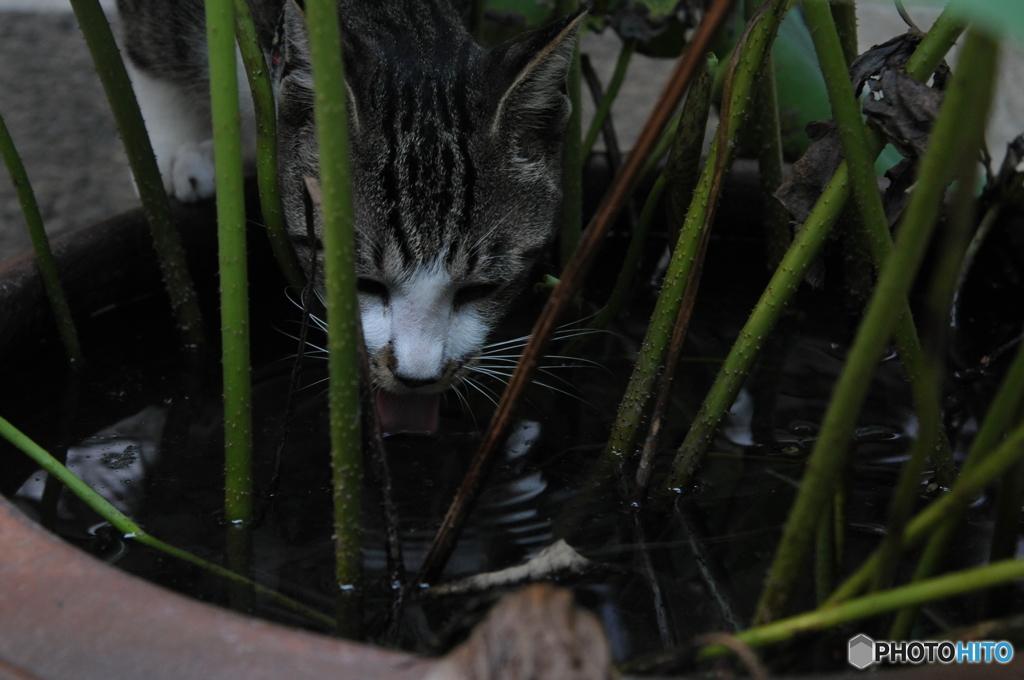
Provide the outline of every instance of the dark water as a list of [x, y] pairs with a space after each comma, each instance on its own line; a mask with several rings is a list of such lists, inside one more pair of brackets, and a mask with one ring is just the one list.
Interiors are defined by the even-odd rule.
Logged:
[[[558, 390], [534, 386], [516, 428], [442, 580], [513, 566], [562, 537], [594, 564], [590, 573], [562, 580], [604, 621], [617, 661], [649, 657], [679, 647], [700, 633], [748, 625], [854, 326], [839, 285], [827, 282], [823, 290], [806, 289], [772, 338], [722, 428], [693, 487], [673, 509], [634, 515], [621, 490], [632, 485], [632, 468], [604, 484], [588, 503], [579, 506], [579, 489], [589, 486], [653, 302], [653, 288], [641, 286], [620, 326], [593, 339], [585, 355], [601, 367], [566, 367], [553, 358], [542, 380]], [[222, 438], [219, 386], [209, 371], [189, 371], [177, 357], [165, 332], [154, 337], [134, 327], [122, 341], [137, 350], [131, 361], [116, 352], [99, 378], [69, 390], [91, 435], [75, 438], [68, 457], [73, 468], [156, 537], [215, 562], [224, 561]], [[254, 476], [258, 520], [253, 531], [254, 574], [259, 582], [329, 613], [333, 608], [330, 477], [322, 362], [307, 360], [285, 447], [279, 452], [294, 345], [277, 327], [291, 332], [297, 315], [285, 305], [265, 327], [254, 354], [262, 367], [254, 371]], [[387, 441], [407, 574], [415, 572], [479, 441], [492, 409], [486, 391], [500, 392], [501, 384], [483, 381], [479, 390], [463, 388], [463, 400], [449, 395], [438, 438], [395, 436]], [[656, 485], [765, 280], [758, 239], [739, 228], [714, 242], [693, 327], [678, 375]], [[879, 367], [857, 431], [846, 513], [845, 568], [851, 569], [876, 546], [884, 532], [888, 499], [917, 428], [899, 361], [890, 356]], [[365, 630], [368, 638], [428, 652], [439, 652], [458, 640], [496, 597], [495, 593], [412, 602], [396, 625], [390, 618], [392, 595], [386, 564], [384, 526], [375, 476], [368, 474], [364, 508]], [[226, 604], [226, 588], [220, 580], [123, 539], [73, 499], [61, 499], [57, 531], [85, 549], [133, 573], [207, 601]], [[957, 455], [962, 455], [1010, 354], [992, 354], [976, 332], [954, 345], [961, 354], [948, 382], [945, 414]], [[873, 631], [867, 623], [772, 652], [778, 669], [844, 669], [845, 632]], [[988, 555], [990, 502], [983, 498], [972, 508], [951, 552], [948, 568], [977, 565]], [[965, 597], [927, 608], [922, 635], [974, 620], [979, 601]], [[990, 349], [1013, 343], [1012, 320], [994, 329], [995, 319], [1013, 316], [986, 311]], [[297, 625], [316, 626], [267, 602], [256, 601], [254, 614]], [[37, 513], [41, 481], [23, 484], [16, 498]], [[808, 569], [795, 608], [814, 606], [814, 577]], [[940, 492], [930, 471], [920, 481], [921, 504]], [[529, 326], [530, 309], [505, 332], [510, 338]], [[59, 380], [48, 400], [52, 408], [62, 400]], [[99, 400], [107, 405], [108, 417], [94, 415]], [[615, 268], [605, 261], [594, 276]]]

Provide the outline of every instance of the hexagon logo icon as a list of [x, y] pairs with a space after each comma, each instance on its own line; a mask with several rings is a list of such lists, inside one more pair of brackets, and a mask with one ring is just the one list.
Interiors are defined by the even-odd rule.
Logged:
[[871, 665], [874, 661], [874, 640], [863, 634], [859, 634], [849, 640], [848, 647], [848, 662], [856, 668], [862, 670]]

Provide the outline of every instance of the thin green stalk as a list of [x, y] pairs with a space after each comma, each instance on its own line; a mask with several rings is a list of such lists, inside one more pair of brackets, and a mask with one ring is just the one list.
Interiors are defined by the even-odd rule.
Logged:
[[582, 145], [581, 157], [584, 159], [588, 158], [609, 114], [623, 82], [636, 45], [636, 39], [629, 39], [624, 42], [620, 50], [613, 73], [599, 106], [596, 111], [588, 129]]
[[[239, 105], [234, 30], [233, 0], [208, 0], [205, 4], [217, 200], [218, 248], [221, 300], [221, 328], [224, 405], [225, 469], [225, 517], [227, 528], [228, 563], [233, 571], [247, 575], [251, 568], [250, 523], [252, 519], [252, 438], [246, 227]], [[248, 604], [247, 593], [232, 588], [231, 597], [233, 606], [244, 610]]]
[[605, 458], [620, 460], [631, 455], [654, 382], [666, 349], [703, 232], [703, 226], [719, 197], [712, 192], [717, 180], [724, 181], [724, 177], [715, 178], [718, 167], [728, 168], [732, 158], [736, 134], [750, 100], [754, 80], [769, 52], [777, 32], [785, 2], [778, 0], [749, 25], [745, 43], [739, 47], [730, 67], [732, 84], [728, 112], [720, 124], [725, 126], [725, 149], [721, 148], [722, 134], [716, 135], [693, 196], [657, 302], [631, 378], [622, 402], [606, 448]]
[[754, 114], [755, 137], [758, 141], [758, 156], [760, 195], [763, 208], [767, 246], [767, 265], [772, 272], [781, 261], [792, 239], [789, 214], [783, 204], [774, 195], [784, 180], [782, 145], [775, 72], [769, 59], [769, 67], [765, 69], [762, 80], [757, 90]]
[[[639, 261], [644, 249], [650, 224], [657, 209], [667, 184], [663, 174], [657, 179], [648, 196], [638, 219], [621, 269], [614, 288], [606, 304], [596, 316], [590, 325], [591, 328], [603, 329], [615, 318], [628, 296]], [[577, 347], [585, 343], [590, 336], [586, 335], [580, 338]], [[566, 352], [572, 356], [575, 348], [567, 347]]]
[[186, 264], [180, 236], [176, 230], [169, 203], [146, 129], [123, 62], [109, 25], [98, 0], [71, 0], [71, 4], [92, 56], [95, 67], [110, 103], [150, 228], [165, 284], [184, 344], [191, 350], [200, 351], [206, 344], [202, 321], [194, 286]]
[[880, 359], [917, 272], [941, 208], [941, 198], [955, 168], [975, 153], [986, 121], [992, 90], [996, 44], [981, 33], [970, 30], [955, 74], [937, 118], [928, 151], [922, 159], [917, 183], [900, 230], [898, 239], [881, 272], [877, 286], [834, 392], [797, 498], [792, 508], [762, 595], [755, 620], [762, 623], [774, 620], [785, 606], [804, 560], [823, 500], [831, 493], [848, 457], [848, 446], [876, 364]]
[[336, 578], [338, 585], [339, 626], [344, 634], [357, 638], [361, 630], [362, 562], [361, 546], [362, 480], [358, 340], [358, 307], [356, 299], [355, 250], [346, 107], [346, 93], [337, 2], [333, 0], [307, 0], [306, 4], [315, 92], [314, 110], [319, 141], [325, 276], [328, 328], [331, 454], [333, 471]]
[[[748, 645], [757, 647], [790, 640], [802, 633], [829, 628], [846, 623], [865, 619], [903, 607], [935, 601], [1011, 582], [1024, 577], [1024, 561], [1010, 559], [982, 567], [960, 571], [936, 578], [873, 594], [832, 607], [821, 609], [746, 630], [736, 634], [738, 640]], [[719, 656], [728, 652], [728, 648], [721, 645], [705, 647], [698, 656], [703, 659]]]
[[859, 54], [857, 34], [857, 25], [856, 6], [854, 0], [830, 0], [830, 9], [837, 28], [843, 54], [847, 67], [851, 65]]
[[759, 353], [765, 339], [774, 327], [803, 280], [808, 269], [818, 255], [850, 194], [846, 163], [839, 167], [803, 226], [796, 234], [792, 243], [731, 349], [675, 457], [671, 471], [665, 483], [665, 492], [684, 493], [701, 462], [726, 411], [733, 403]]
[[50, 476], [56, 478], [72, 493], [124, 536], [177, 558], [200, 567], [216, 575], [234, 582], [243, 584], [280, 605], [320, 623], [332, 626], [333, 620], [321, 613], [272, 590], [257, 584], [245, 577], [187, 552], [169, 545], [149, 535], [140, 527], [71, 472], [44, 449], [34, 442], [5, 419], [0, 416], [0, 436], [27, 455]]
[[[950, 214], [932, 276], [932, 281], [925, 305], [923, 327], [927, 330], [925, 359], [920, 376], [930, 385], [935, 402], [940, 398], [940, 385], [950, 322], [950, 315], [961, 269], [970, 243], [975, 220], [974, 182], [977, 168], [976, 162], [964, 162], [958, 170], [957, 184]], [[935, 403], [927, 409], [919, 409], [919, 435], [908, 463], [904, 466], [890, 508], [890, 518], [887, 535], [883, 542], [881, 564], [875, 575], [874, 583], [877, 590], [887, 588], [895, 573], [900, 558], [899, 539], [902, 532], [902, 524], [910, 515], [916, 502], [924, 460], [935, 443], [935, 435], [942, 427], [940, 407]], [[904, 635], [910, 632], [894, 629], [893, 632]]]
[[[809, 0], [804, 3], [804, 13], [816, 48], [843, 146], [844, 154], [849, 164], [854, 196], [861, 223], [868, 236], [867, 240], [876, 269], [880, 270], [892, 247], [891, 235], [874, 172], [874, 160], [881, 146], [880, 140], [863, 125], [859, 103], [855, 98], [832, 13], [824, 0]], [[933, 379], [928, 376], [926, 363], [909, 305], [903, 303], [895, 334], [897, 347], [909, 381], [920, 420], [927, 422], [932, 429], [922, 433], [925, 440], [916, 447], [919, 458], [912, 457], [903, 472], [916, 480], [930, 456], [935, 460], [941, 483], [948, 485], [956, 473], [952, 453], [942, 426], [940, 409]], [[904, 492], [895, 502], [900, 508], [912, 502], [913, 490], [904, 486]], [[938, 442], [937, 450], [932, 444]]]
[[870, 143], [867, 131], [862, 122], [860, 106], [856, 99], [850, 80], [839, 37], [827, 0], [804, 0], [802, 4], [803, 13], [813, 40], [828, 92], [834, 119], [837, 124], [842, 143], [843, 152], [848, 164], [853, 192], [862, 221], [873, 234], [879, 224], [888, 227], [873, 167], [876, 143]]
[[[717, 60], [713, 55], [709, 55], [706, 65], [690, 86], [685, 104], [678, 118], [675, 135], [665, 170], [657, 179], [648, 195], [636, 225], [621, 269], [614, 288], [605, 306], [590, 324], [591, 328], [604, 329], [618, 313], [627, 298], [646, 240], [650, 225], [665, 190], [671, 187], [670, 206], [681, 206], [684, 202], [688, 207], [698, 180], [700, 157], [710, 105], [710, 91]], [[585, 344], [590, 336], [584, 336], [566, 347], [566, 354], [572, 354]], [[680, 214], [678, 218], [681, 223], [686, 214]], [[670, 213], [670, 222], [674, 219]]]
[[235, 33], [240, 54], [244, 64], [252, 97], [256, 127], [256, 165], [262, 217], [274, 255], [289, 284], [299, 290], [306, 285], [306, 277], [288, 238], [280, 196], [278, 180], [276, 116], [273, 92], [266, 63], [247, 0], [234, 0], [235, 22]]
[[[1024, 399], [1024, 345], [1018, 351], [1000, 387], [992, 401], [980, 428], [966, 456], [961, 473], [961, 477], [968, 474], [993, 451], [998, 443], [1019, 418], [1021, 404]], [[960, 513], [949, 516], [941, 526], [930, 536], [927, 545], [918, 561], [912, 580], [918, 581], [929, 577], [939, 569], [947, 548], [955, 533], [960, 519]], [[908, 635], [917, 614], [916, 608], [900, 610], [891, 629], [892, 639], [902, 639]]]
[[[876, 265], [880, 269], [891, 248], [888, 225], [874, 171], [873, 163], [879, 145], [877, 139], [870, 139], [862, 120], [860, 108], [851, 85], [840, 39], [830, 8], [826, 0], [803, 0], [803, 10], [816, 50], [841, 138], [844, 154], [849, 165], [857, 211], [869, 236], [869, 242]], [[920, 476], [939, 438], [937, 433], [942, 426], [935, 372], [924, 359], [908, 306], [904, 300], [900, 312], [901, 356], [906, 364], [917, 369], [907, 371], [914, 392], [920, 426], [920, 434], [904, 467], [890, 506], [888, 534], [883, 546], [885, 568], [879, 572], [876, 587], [882, 587], [894, 570], [900, 547], [895, 544], [912, 509]], [[952, 461], [947, 444], [945, 460]]]
[[815, 548], [815, 576], [816, 600], [819, 605], [825, 602], [835, 586], [835, 576], [836, 572], [834, 531], [835, 527], [834, 506], [828, 505], [819, 520], [817, 530]]
[[[990, 562], [1013, 558], [1016, 554], [1020, 532], [1021, 509], [1024, 505], [1024, 462], [1017, 462], [999, 482], [995, 507], [995, 519], [989, 557]], [[1001, 588], [990, 593], [986, 609], [986, 616], [1003, 615], [1010, 613], [1014, 597], [1013, 591]]]
[[661, 162], [669, 152], [675, 136], [679, 120], [682, 114], [681, 110], [670, 120], [644, 165], [639, 174], [640, 178], [649, 178], [654, 174]]
[[1003, 201], [996, 201], [987, 211], [974, 234], [965, 256], [963, 265], [959, 274], [958, 280], [956, 285], [957, 289], [962, 288], [970, 271], [974, 260], [978, 252], [985, 241], [992, 227], [1001, 213], [1004, 206]]
[[841, 570], [845, 561], [846, 550], [847, 504], [850, 485], [841, 483], [835, 493], [832, 505], [832, 514], [834, 527], [833, 532], [833, 542], [835, 553], [834, 562], [837, 567], [837, 571]]
[[701, 157], [711, 104], [713, 84], [719, 61], [713, 54], [709, 53], [700, 73], [690, 85], [685, 102], [679, 116], [677, 125], [673, 129], [675, 135], [673, 139], [663, 174], [668, 184], [669, 192], [667, 209], [669, 241], [670, 245], [678, 241], [680, 227], [684, 222], [699, 179]]
[[[758, 155], [760, 199], [764, 215], [762, 219], [766, 235], [767, 265], [769, 271], [774, 271], [782, 259], [792, 239], [789, 213], [781, 202], [774, 195], [784, 180], [782, 146], [774, 58], [770, 53], [764, 64], [754, 95], [755, 99], [748, 133], [749, 143], [754, 144]], [[748, 19], [752, 17], [761, 3], [757, 0], [747, 0], [744, 13]]]
[[74, 322], [63, 290], [35, 196], [26, 171], [4, 121], [0, 115], [0, 154], [7, 168], [17, 192], [29, 235], [32, 243], [43, 284], [51, 305], [59, 334], [69, 359], [73, 365], [82, 363], [83, 357]]
[[[566, 80], [567, 91], [571, 104], [571, 111], [565, 138], [563, 153], [563, 192], [559, 232], [560, 270], [564, 270], [576, 249], [582, 232], [582, 174], [584, 159], [581, 143], [582, 129], [582, 111], [580, 49], [577, 41], [574, 49], [572, 62]], [[579, 8], [579, 0], [555, 0], [555, 16], [559, 17], [569, 15]]]
[[[723, 364], [677, 454], [670, 474], [664, 487], [664, 491], [679, 492], [687, 487], [693, 474], [700, 464], [726, 411], [733, 403], [765, 341], [820, 250], [829, 231], [843, 212], [850, 195], [848, 164], [844, 161], [838, 168], [798, 233]], [[940, 47], [949, 48], [963, 29], [963, 24], [947, 12], [942, 14], [922, 41], [909, 62], [908, 74], [919, 80], [929, 77], [944, 55]], [[897, 343], [904, 335], [905, 323], [901, 321], [897, 329]], [[877, 263], [881, 264], [882, 250], [878, 250]], [[915, 367], [907, 366], [908, 374]], [[915, 356], [912, 351], [903, 356]]]
[[[952, 523], [956, 522], [968, 505], [976, 500], [986, 487], [996, 481], [1024, 456], [1024, 425], [1018, 425], [999, 446], [969, 469], [965, 468], [949, 492], [931, 503], [908, 522], [901, 541], [904, 550], [912, 550], [937, 531], [952, 533]], [[826, 605], [833, 606], [858, 594], [869, 584], [880, 563], [880, 556], [877, 550], [832, 594]]]

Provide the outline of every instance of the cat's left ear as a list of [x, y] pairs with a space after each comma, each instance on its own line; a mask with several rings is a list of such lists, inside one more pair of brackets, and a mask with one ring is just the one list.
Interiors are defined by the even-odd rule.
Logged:
[[501, 45], [493, 50], [487, 57], [501, 61], [495, 70], [497, 82], [505, 87], [500, 92], [491, 128], [493, 133], [500, 133], [501, 129], [518, 130], [527, 129], [553, 131], [560, 135], [565, 131], [571, 107], [567, 92], [566, 81], [572, 61], [579, 32], [586, 15], [586, 10], [581, 10], [563, 19], [553, 22], [528, 36], [525, 40]]

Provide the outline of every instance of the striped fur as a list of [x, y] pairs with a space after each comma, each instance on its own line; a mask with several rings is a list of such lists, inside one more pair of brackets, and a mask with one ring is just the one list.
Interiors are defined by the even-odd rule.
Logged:
[[[447, 0], [339, 0], [345, 52], [360, 303], [376, 384], [391, 391], [437, 391], [453, 384], [521, 289], [533, 261], [551, 239], [561, 199], [561, 153], [569, 111], [565, 81], [581, 16], [554, 23], [518, 41], [487, 49], [475, 44]], [[318, 155], [313, 114], [312, 78], [303, 13], [296, 0], [250, 0], [268, 48], [279, 16], [283, 17], [284, 39], [275, 68], [281, 183], [289, 232], [301, 260], [322, 273], [321, 225], [314, 214], [314, 238], [309, 238], [304, 177], [318, 177]], [[206, 85], [201, 0], [118, 0], [126, 28], [125, 44], [139, 81], [157, 81], [193, 96]]]

